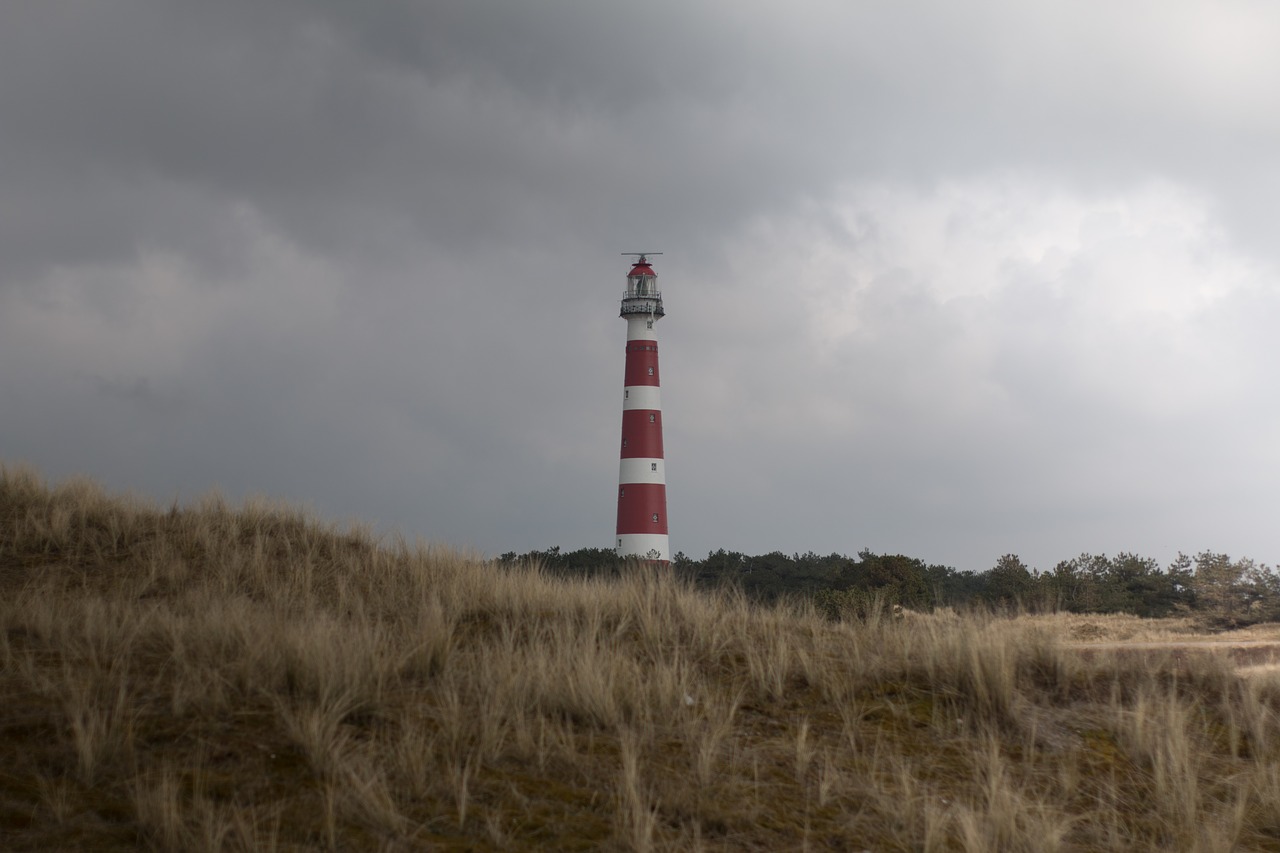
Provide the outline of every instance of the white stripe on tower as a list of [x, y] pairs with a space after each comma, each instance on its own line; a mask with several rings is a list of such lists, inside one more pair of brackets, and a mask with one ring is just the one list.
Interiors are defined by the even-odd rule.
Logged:
[[654, 325], [664, 314], [661, 294], [656, 287], [656, 276], [645, 255], [641, 253], [627, 277], [627, 287], [622, 299], [620, 315], [628, 322], [625, 370], [617, 525], [617, 554], [663, 563], [670, 562], [670, 553], [667, 522], [657, 341]]

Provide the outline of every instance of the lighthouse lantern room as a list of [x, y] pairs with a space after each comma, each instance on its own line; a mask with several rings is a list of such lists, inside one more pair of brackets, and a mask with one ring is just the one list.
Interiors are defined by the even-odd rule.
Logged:
[[666, 504], [657, 338], [654, 324], [664, 315], [661, 291], [657, 288], [656, 277], [648, 258], [661, 253], [623, 253], [636, 257], [622, 298], [620, 316], [627, 320], [627, 332], [616, 541], [616, 551], [621, 557], [633, 556], [648, 561], [667, 563], [670, 559]]

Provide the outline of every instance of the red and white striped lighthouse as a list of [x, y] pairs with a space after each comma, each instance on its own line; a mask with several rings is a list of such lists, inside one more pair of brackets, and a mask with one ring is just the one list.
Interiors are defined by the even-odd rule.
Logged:
[[666, 503], [656, 321], [664, 315], [662, 296], [656, 285], [656, 275], [648, 261], [648, 256], [662, 253], [623, 253], [638, 256], [627, 277], [620, 314], [627, 322], [627, 334], [618, 501], [616, 550], [619, 556], [634, 556], [646, 560], [668, 562], [670, 558]]

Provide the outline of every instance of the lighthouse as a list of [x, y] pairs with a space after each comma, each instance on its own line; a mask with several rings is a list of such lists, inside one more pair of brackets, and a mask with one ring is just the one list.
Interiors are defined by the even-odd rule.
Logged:
[[626, 279], [626, 289], [622, 297], [620, 316], [627, 321], [626, 351], [619, 475], [616, 550], [619, 556], [665, 563], [670, 561], [666, 500], [656, 323], [664, 314], [662, 298], [648, 257], [659, 253], [622, 253], [637, 257]]

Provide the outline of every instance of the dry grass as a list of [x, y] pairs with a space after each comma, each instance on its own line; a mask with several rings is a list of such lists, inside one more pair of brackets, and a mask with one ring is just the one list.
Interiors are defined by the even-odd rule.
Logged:
[[[768, 609], [694, 591], [660, 572], [637, 570], [615, 581], [557, 581], [531, 568], [509, 571], [440, 549], [371, 541], [367, 533], [324, 526], [290, 509], [258, 504], [233, 509], [216, 498], [169, 511], [108, 495], [82, 481], [49, 488], [29, 470], [4, 469], [0, 488], [0, 847], [17, 850], [502, 849], [1195, 850], [1280, 849], [1280, 683], [1271, 677], [1241, 678], [1221, 658], [1078, 653], [1079, 624], [1062, 617], [1008, 619], [954, 615], [832, 624], [803, 609]], [[1141, 622], [1094, 616], [1106, 639], [1158, 639]]]

